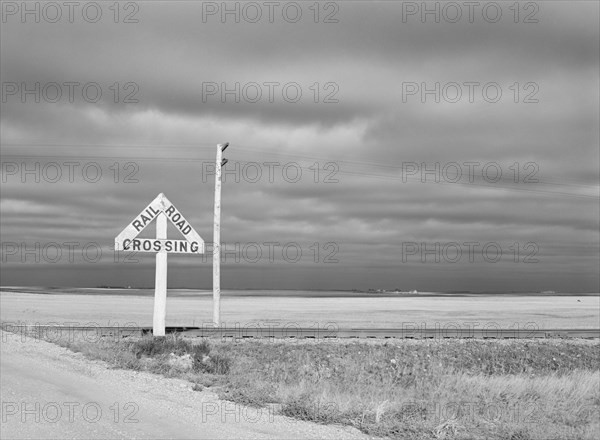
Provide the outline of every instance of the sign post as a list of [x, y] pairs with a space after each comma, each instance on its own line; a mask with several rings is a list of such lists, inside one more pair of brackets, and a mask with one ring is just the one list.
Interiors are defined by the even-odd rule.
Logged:
[[[153, 336], [165, 336], [167, 284], [167, 253], [188, 253], [203, 254], [205, 247], [204, 241], [172, 203], [161, 192], [115, 239], [115, 251], [127, 250], [137, 252], [156, 252], [155, 295], [154, 299]], [[156, 239], [141, 239], [135, 238], [156, 218]], [[172, 240], [167, 238], [167, 219], [183, 234], [185, 240]]]
[[[166, 307], [167, 285], [167, 253], [164, 249], [156, 253], [155, 293], [154, 299], [153, 332], [153, 336], [165, 336]], [[167, 239], [167, 219], [166, 214], [162, 213], [157, 216], [156, 231], [156, 239]]]
[[222, 154], [225, 149], [229, 146], [229, 143], [217, 144], [217, 150], [215, 166], [215, 189], [214, 212], [213, 250], [213, 325], [217, 328], [220, 324], [220, 224], [221, 202], [221, 167], [227, 163], [227, 159], [223, 159]]

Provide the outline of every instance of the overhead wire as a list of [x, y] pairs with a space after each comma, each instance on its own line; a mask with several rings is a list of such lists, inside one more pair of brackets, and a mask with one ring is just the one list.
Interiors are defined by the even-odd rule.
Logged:
[[[403, 172], [403, 165], [344, 159], [335, 159], [319, 156], [278, 151], [272, 151], [238, 144], [235, 150], [237, 154], [258, 154], [279, 157], [284, 157], [307, 161], [323, 161], [307, 166], [296, 163], [298, 167], [304, 170], [330, 172], [331, 168], [323, 168], [331, 163], [338, 167], [334, 174], [349, 175], [368, 178], [374, 178], [386, 180], [400, 180], [404, 183], [412, 182], [431, 183], [446, 185], [472, 186], [512, 191], [523, 191], [544, 194], [583, 198], [598, 198], [596, 194], [592, 195], [539, 189], [544, 186], [581, 188], [579, 189], [598, 191], [598, 186], [575, 182], [549, 180], [545, 178], [535, 182], [528, 183], [527, 187], [520, 185], [512, 179], [502, 177], [497, 181], [486, 181], [483, 176], [473, 174], [469, 175], [470, 182], [460, 181], [428, 180], [424, 181], [416, 175], [397, 175], [398, 171]], [[2, 147], [17, 148], [27, 147], [50, 148], [73, 148], [94, 149], [94, 155], [68, 154], [54, 151], [52, 155], [32, 155], [11, 153], [2, 155], [3, 160], [20, 158], [25, 160], [40, 159], [54, 159], [58, 157], [72, 159], [89, 159], [100, 160], [119, 159], [135, 161], [180, 162], [213, 162], [212, 156], [202, 157], [184, 152], [185, 155], [163, 156], [110, 154], [98, 155], [98, 150], [115, 149], [141, 149], [159, 152], [165, 152], [169, 150], [186, 149], [212, 151], [216, 145], [211, 143], [185, 144], [157, 144], [153, 145], [141, 144], [72, 144], [30, 143], [26, 144], [6, 143]], [[230, 159], [230, 163], [251, 164], [261, 164], [255, 160]], [[384, 171], [383, 173], [374, 172], [373, 168]]]

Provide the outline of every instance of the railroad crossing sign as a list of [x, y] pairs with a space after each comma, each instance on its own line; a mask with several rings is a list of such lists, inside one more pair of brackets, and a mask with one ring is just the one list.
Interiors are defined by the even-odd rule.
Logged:
[[[204, 254], [204, 241], [172, 203], [166, 197], [163, 193], [160, 193], [116, 238], [115, 239], [115, 250], [129, 250], [143, 252], [159, 252], [164, 251], [172, 253], [193, 253]], [[171, 240], [157, 236], [157, 240], [149, 239], [138, 239], [136, 238], [153, 220], [162, 215], [167, 217], [171, 222], [182, 234], [186, 240]]]
[[[165, 336], [165, 330], [167, 280], [167, 253], [190, 253], [203, 254], [205, 249], [204, 241], [172, 203], [168, 200], [164, 194], [160, 193], [115, 239], [115, 250], [127, 250], [143, 252], [156, 252], [155, 298], [154, 302], [153, 331], [154, 336]], [[155, 219], [157, 220], [156, 233], [156, 239], [141, 239], [135, 238]], [[167, 219], [184, 235], [185, 240], [172, 240], [167, 238]]]

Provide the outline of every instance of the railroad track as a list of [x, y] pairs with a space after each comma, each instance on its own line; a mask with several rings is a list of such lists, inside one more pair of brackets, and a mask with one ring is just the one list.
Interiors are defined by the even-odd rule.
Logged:
[[[186, 337], [221, 338], [230, 339], [286, 339], [290, 338], [311, 340], [360, 339], [529, 339], [564, 338], [600, 339], [600, 329], [548, 329], [526, 328], [517, 329], [501, 328], [410, 328], [397, 329], [381, 328], [338, 328], [334, 324], [320, 328], [290, 326], [281, 327], [262, 327], [258, 326], [232, 327], [187, 327], [183, 326], [166, 328], [166, 333], [171, 334], [176, 333]], [[0, 328], [7, 331], [31, 337], [38, 337], [48, 339], [63, 339], [70, 336], [81, 335], [88, 339], [106, 336], [115, 336], [120, 337], [152, 335], [152, 327], [120, 326], [90, 326], [30, 325], [3, 323]]]

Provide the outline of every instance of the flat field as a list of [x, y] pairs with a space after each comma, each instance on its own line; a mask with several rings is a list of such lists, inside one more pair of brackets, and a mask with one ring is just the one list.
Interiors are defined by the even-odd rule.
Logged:
[[[292, 323], [300, 326], [313, 327], [333, 324], [340, 328], [400, 328], [404, 325], [416, 325], [420, 328], [431, 328], [455, 325], [465, 328], [484, 328], [494, 326], [502, 328], [531, 328], [532, 323], [539, 328], [597, 328], [600, 321], [600, 297], [596, 295], [558, 295], [468, 294], [372, 295], [354, 292], [250, 291], [223, 291], [221, 301], [221, 319], [223, 324], [229, 326], [252, 324], [278, 326]], [[151, 326], [153, 311], [153, 289], [82, 289], [2, 288], [0, 292], [0, 318], [1, 322], [52, 323], [94, 323], [101, 326], [131, 323], [141, 326]], [[208, 291], [174, 290], [168, 291], [167, 308], [167, 326], [201, 326], [212, 322], [212, 293]]]
[[[215, 393], [223, 400], [270, 411], [300, 420], [354, 427], [368, 435], [402, 439], [500, 439], [504, 440], [595, 439], [599, 434], [600, 388], [598, 341], [569, 339], [515, 340], [209, 340], [171, 336], [164, 338], [89, 338], [76, 333], [73, 338], [51, 338], [52, 342], [60, 344], [91, 359], [99, 359], [115, 367], [186, 379], [194, 391]], [[353, 292], [286, 292], [224, 291], [222, 299], [222, 322], [230, 326], [261, 323], [275, 326], [292, 323], [308, 327], [332, 323], [342, 328], [374, 327], [395, 328], [412, 323], [431, 328], [448, 325], [512, 328], [533, 324], [539, 328], [598, 328], [599, 295], [432, 294], [408, 295], [375, 295]], [[0, 291], [0, 317], [3, 323], [113, 325], [130, 323], [143, 326], [152, 325], [153, 297], [152, 289], [81, 289], [5, 288]], [[209, 325], [212, 315], [211, 291], [169, 290], [167, 325]], [[19, 341], [24, 344], [30, 339], [21, 334]]]

